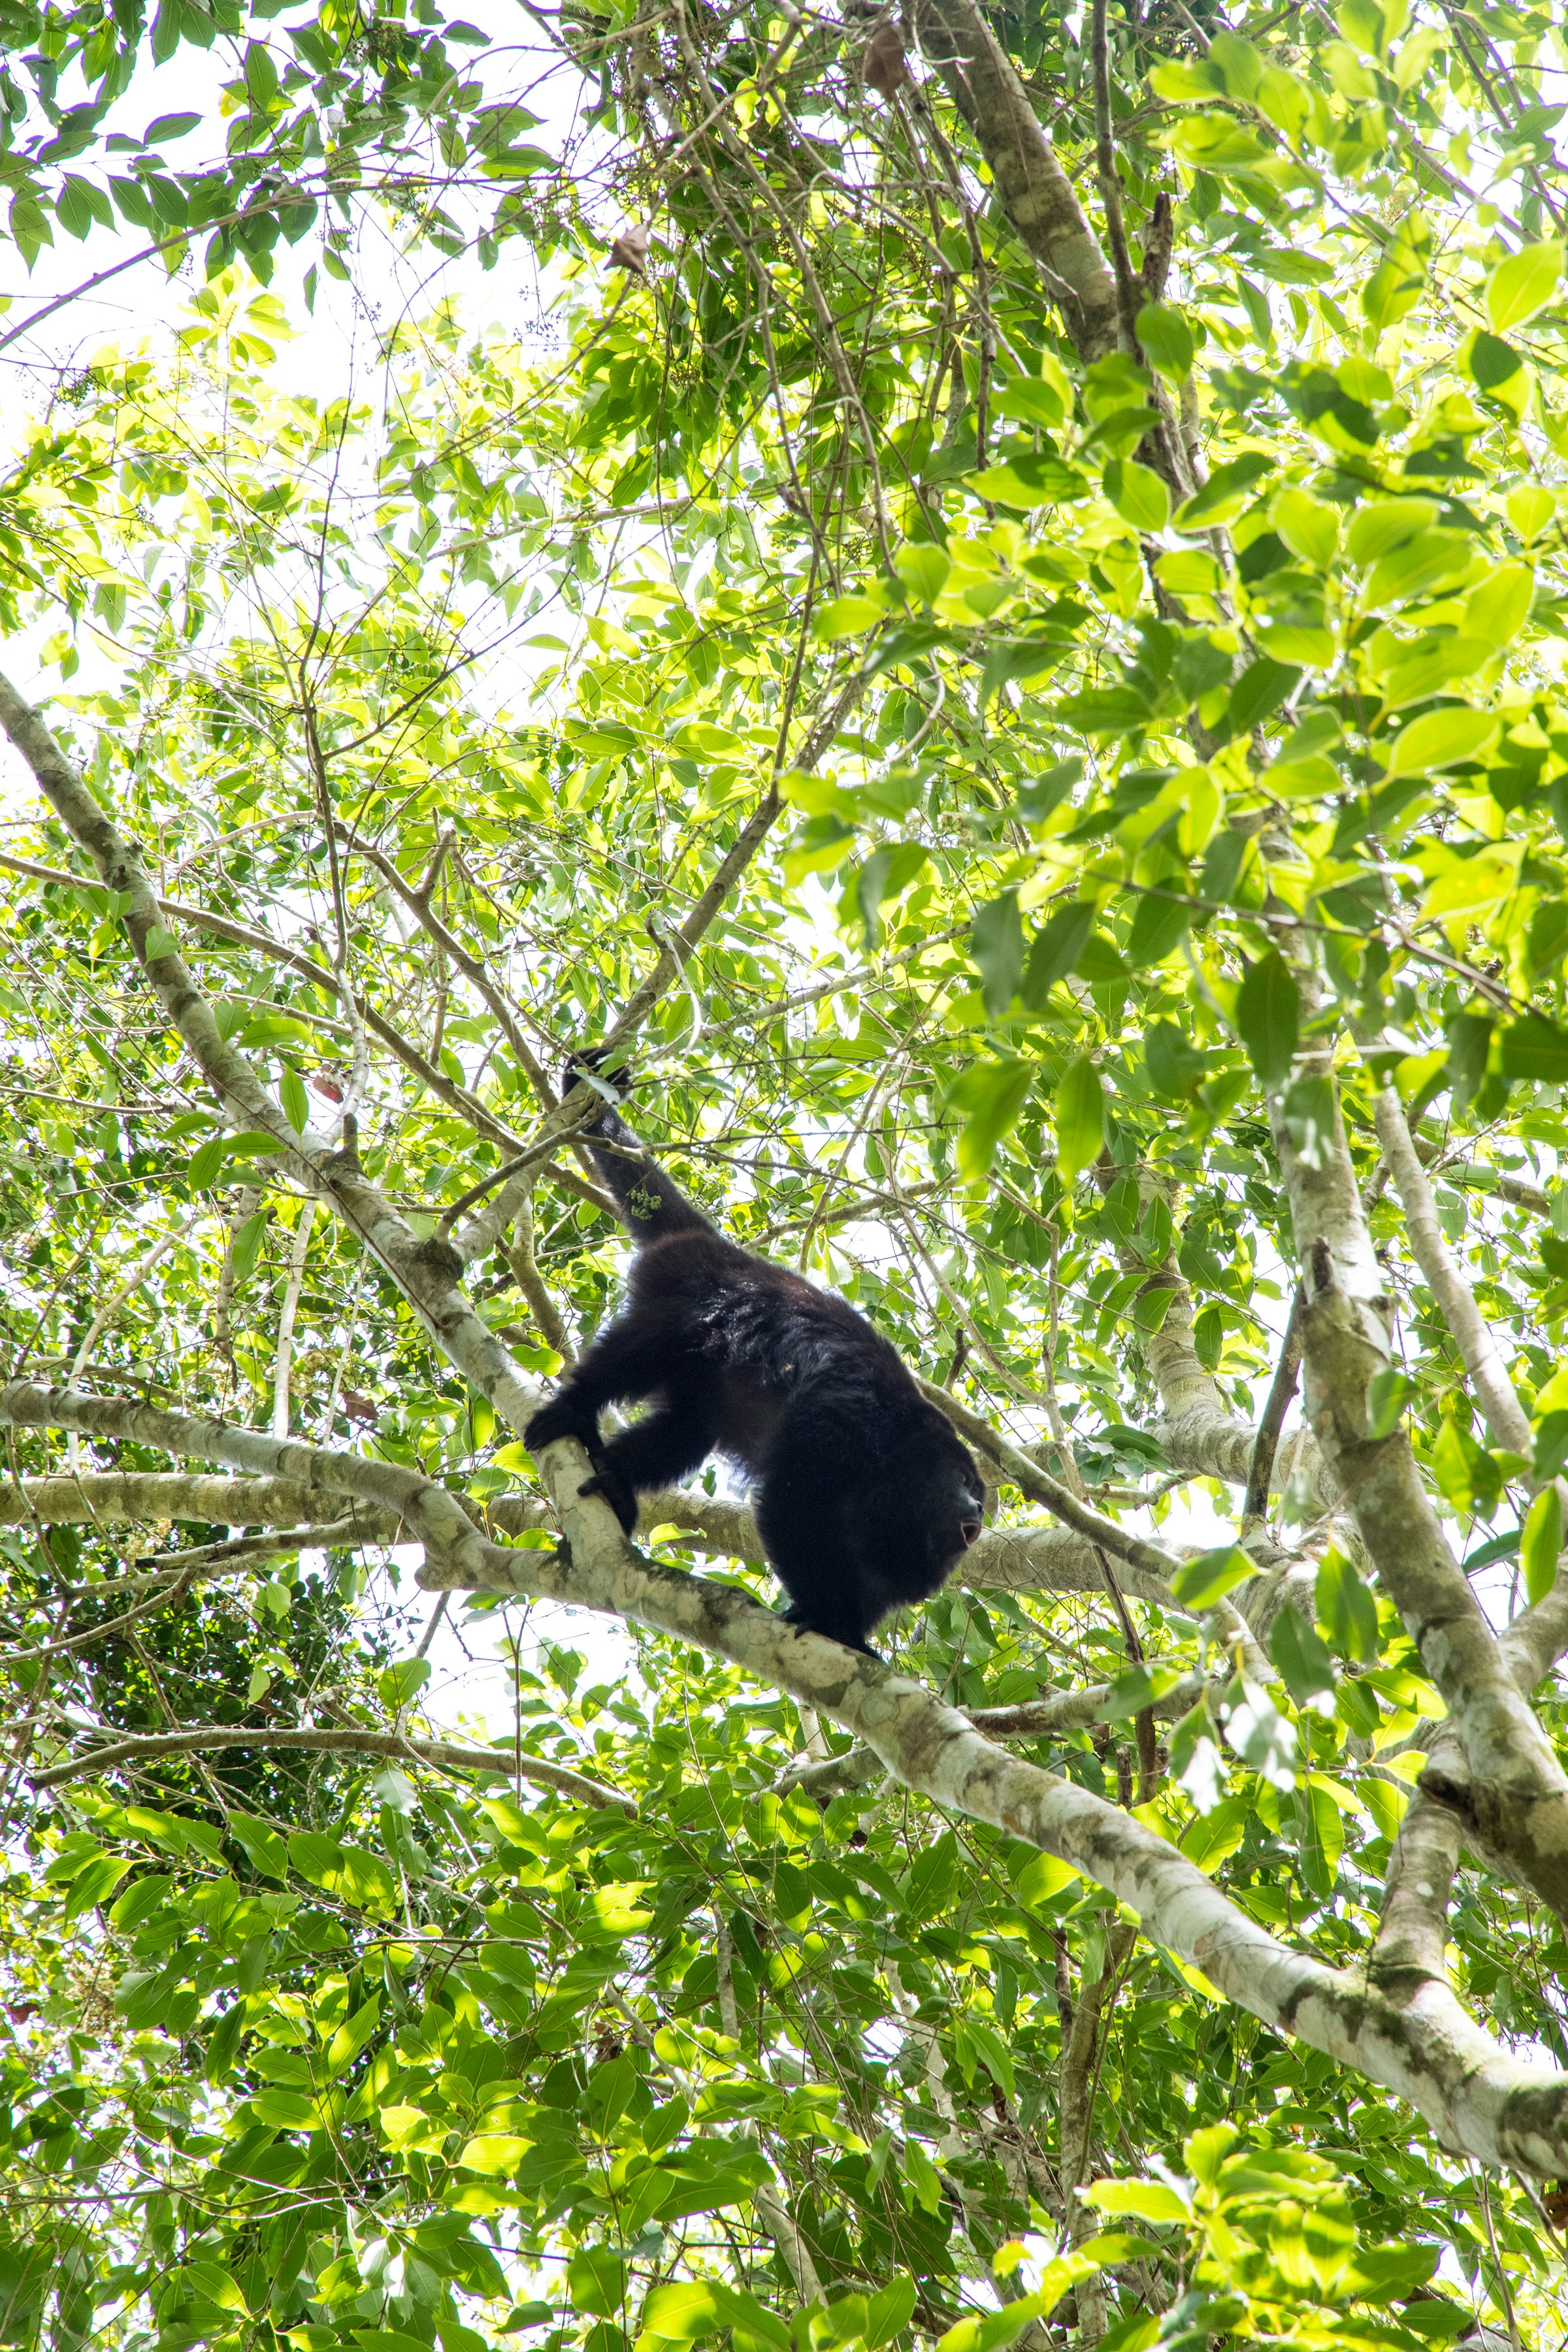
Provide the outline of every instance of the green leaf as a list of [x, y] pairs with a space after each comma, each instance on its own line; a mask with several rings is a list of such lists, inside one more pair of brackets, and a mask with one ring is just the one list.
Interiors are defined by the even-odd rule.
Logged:
[[1295, 486], [1287, 486], [1277, 494], [1272, 506], [1273, 527], [1293, 554], [1321, 571], [1331, 565], [1338, 546], [1339, 524], [1335, 510]]
[[1104, 1096], [1100, 1074], [1089, 1057], [1080, 1057], [1068, 1067], [1054, 1099], [1058, 1171], [1067, 1183], [1098, 1159], [1104, 1137]]
[[336, 1839], [316, 1832], [294, 1832], [287, 1840], [288, 1861], [300, 1875], [317, 1885], [328, 1885], [336, 1875], [342, 1864], [344, 1850]]
[[1179, 1668], [1140, 1664], [1113, 1679], [1100, 1712], [1100, 1719], [1110, 1722], [1125, 1720], [1148, 1708], [1168, 1694], [1182, 1678]]
[[1531, 1010], [1504, 1026], [1499, 1034], [1500, 1065], [1504, 1077], [1549, 1086], [1559, 1086], [1568, 1080], [1568, 1029]]
[[100, 1853], [73, 1877], [63, 1910], [63, 1918], [67, 1923], [106, 1902], [132, 1866], [129, 1858], [110, 1853]]
[[381, 2003], [379, 1995], [374, 1995], [358, 2008], [334, 2032], [326, 2049], [325, 2061], [329, 2077], [335, 2078], [351, 2065], [375, 2032], [379, 2021]]
[[951, 573], [951, 560], [941, 548], [931, 544], [907, 544], [897, 551], [894, 557], [895, 570], [920, 600], [930, 604], [940, 594]]
[[1135, 326], [1139, 342], [1149, 362], [1173, 386], [1178, 387], [1191, 372], [1195, 349], [1193, 332], [1183, 312], [1174, 306], [1163, 302], [1146, 305], [1139, 311]]
[[1545, 1598], [1554, 1587], [1563, 1543], [1563, 1514], [1558, 1488], [1554, 1483], [1545, 1486], [1534, 1496], [1523, 1523], [1521, 1559], [1528, 1601], [1533, 1603]]
[[1548, 1412], [1541, 1418], [1533, 1433], [1532, 1474], [1537, 1479], [1554, 1479], [1568, 1463], [1568, 1409], [1559, 1408]]
[[817, 612], [814, 621], [814, 633], [820, 641], [834, 642], [848, 636], [862, 635], [888, 617], [884, 606], [864, 596], [850, 595], [837, 599]]
[[907, 2328], [916, 2307], [919, 2291], [913, 2278], [900, 2274], [868, 2298], [864, 2341], [873, 2350], [890, 2342]]
[[1162, 2183], [1148, 2181], [1101, 2179], [1094, 2182], [1082, 2192], [1085, 2200], [1103, 2214], [1118, 2216], [1129, 2215], [1157, 2224], [1184, 2224], [1192, 2218], [1190, 2207], [1177, 2190]]
[[1396, 1429], [1406, 1406], [1416, 1393], [1415, 1382], [1396, 1366], [1387, 1366], [1373, 1375], [1368, 1388], [1368, 1433], [1374, 1439], [1385, 1438]]
[[1401, 730], [1393, 745], [1386, 775], [1389, 780], [1398, 775], [1430, 773], [1477, 757], [1495, 740], [1500, 724], [1493, 713], [1470, 709], [1446, 709], [1423, 716]]
[[1502, 335], [1510, 328], [1527, 321], [1553, 299], [1562, 271], [1564, 247], [1557, 239], [1524, 247], [1501, 259], [1489, 275], [1485, 290], [1485, 302], [1489, 322], [1495, 334]]
[[1075, 971], [1093, 929], [1096, 913], [1092, 900], [1069, 902], [1056, 908], [1030, 944], [1022, 983], [1023, 1003], [1032, 1011], [1043, 1011], [1051, 987]]
[[[662, 2342], [689, 2343], [724, 2326], [717, 2282], [683, 2281], [657, 2285], [645, 2300], [641, 2321], [645, 2334]], [[578, 2303], [578, 2308], [595, 2309], [602, 2306]], [[606, 2307], [612, 2311], [618, 2307], [618, 2296], [616, 2304]], [[579, 2301], [574, 2287], [574, 2302]]]
[[1225, 1594], [1258, 1573], [1256, 1563], [1235, 1544], [1226, 1544], [1211, 1549], [1183, 1564], [1172, 1578], [1172, 1593], [1183, 1609], [1200, 1615], [1211, 1609]]
[[1131, 457], [1115, 457], [1105, 467], [1103, 480], [1105, 494], [1121, 516], [1142, 534], [1162, 530], [1170, 518], [1170, 496], [1164, 482], [1150, 468]]
[[994, 467], [967, 477], [965, 487], [989, 501], [1026, 510], [1041, 506], [1074, 501], [1088, 497], [1090, 486], [1085, 476], [1058, 457], [1021, 454], [1012, 457], [1005, 466]]
[[1501, 650], [1514, 641], [1530, 615], [1535, 591], [1534, 568], [1521, 562], [1496, 566], [1467, 593], [1461, 633]]
[[1377, 1612], [1373, 1595], [1359, 1575], [1352, 1562], [1335, 1549], [1331, 1549], [1320, 1567], [1316, 1580], [1315, 1599], [1318, 1619], [1327, 1633], [1331, 1645], [1342, 1656], [1359, 1664], [1373, 1664], [1377, 1655]]
[[[193, 1189], [205, 1189], [216, 1182], [230, 1162], [274, 1154], [281, 1148], [276, 1139], [264, 1130], [250, 1130], [236, 1135], [213, 1137], [193, 1156], [186, 1173]], [[255, 1229], [255, 1238], [243, 1274], [249, 1274], [267, 1219], [265, 1211], [247, 1223], [245, 1233]], [[237, 1269], [236, 1281], [244, 1277]]]
[[965, 1118], [955, 1152], [960, 1171], [966, 1177], [981, 1176], [988, 1170], [1002, 1137], [1010, 1130], [1021, 1112], [1036, 1076], [1036, 1065], [1019, 1058], [975, 1064], [964, 1072], [952, 1091], [952, 1103]]
[[1262, 478], [1274, 469], [1278, 459], [1264, 452], [1254, 449], [1214, 469], [1205, 484], [1180, 508], [1174, 519], [1177, 529], [1188, 532], [1209, 529], [1234, 520], [1249, 499]]
[[[567, 2286], [574, 2306], [577, 2311], [611, 2317], [620, 2310], [625, 2298], [627, 2274], [625, 2261], [610, 2247], [601, 2243], [578, 2249], [567, 2266]], [[652, 2309], [664, 2295], [671, 2298], [669, 2305], [659, 2308], [674, 2313], [674, 2298], [688, 2292], [681, 2288], [656, 2290], [644, 2312], [644, 2325], [661, 2336], [696, 2335], [700, 2327], [679, 2331], [664, 2324], [663, 2317], [654, 2318]], [[713, 2305], [710, 2296], [707, 2308], [710, 2315]]]
[[1038, 1909], [1051, 1903], [1055, 1897], [1068, 1889], [1081, 1890], [1084, 1883], [1081, 1874], [1070, 1864], [1053, 1855], [1039, 1853], [1026, 1864], [1017, 1878], [1015, 1890], [1018, 1902], [1026, 1909]]
[[167, 1875], [152, 1874], [135, 1880], [111, 1906], [109, 1915], [111, 1924], [123, 1933], [129, 1933], [151, 1916], [174, 1891], [174, 1882]]
[[880, 845], [865, 862], [854, 879], [856, 907], [861, 918], [864, 947], [870, 952], [880, 944], [882, 930], [880, 909], [887, 899], [899, 898], [927, 863], [929, 853], [922, 844], [901, 842]]
[[428, 1682], [432, 1671], [428, 1658], [414, 1657], [397, 1662], [383, 1670], [378, 1679], [377, 1689], [383, 1705], [394, 1712], [405, 1706]]
[[1174, 951], [1188, 930], [1192, 919], [1192, 908], [1184, 892], [1170, 882], [1158, 893], [1152, 890], [1141, 895], [1126, 945], [1126, 960], [1131, 969], [1137, 970], [1162, 961]]
[[1289, 1075], [1299, 1043], [1299, 992], [1295, 976], [1277, 949], [1256, 961], [1247, 971], [1237, 993], [1235, 1016], [1237, 1032], [1262, 1085], [1270, 1091], [1278, 1089]]
[[981, 974], [986, 1011], [994, 1018], [1005, 1013], [1018, 992], [1023, 970], [1024, 940], [1016, 891], [1010, 889], [977, 910], [972, 932], [972, 952]]
[[1250, 664], [1232, 688], [1229, 717], [1235, 732], [1243, 736], [1263, 723], [1291, 692], [1300, 676], [1300, 668], [1263, 656]]
[[1315, 1630], [1291, 1605], [1280, 1611], [1269, 1637], [1269, 1654], [1299, 1707], [1305, 1707], [1318, 1696], [1334, 1690], [1334, 1677], [1331, 1653]]
[[321, 2118], [315, 2103], [304, 2094], [279, 2088], [268, 2088], [257, 2095], [250, 2103], [258, 2118], [276, 2131], [312, 2131], [320, 2125]]
[[279, 1084], [279, 1102], [285, 1117], [296, 1134], [304, 1135], [310, 1124], [310, 1108], [309, 1097], [303, 1080], [290, 1065], [284, 1065]]
[[1416, 498], [1398, 498], [1364, 504], [1357, 509], [1347, 528], [1345, 537], [1346, 551], [1352, 564], [1368, 568], [1390, 551], [1433, 527], [1441, 510], [1433, 500]]
[[231, 1266], [232, 1278], [237, 1290], [241, 1289], [254, 1270], [268, 1222], [268, 1212], [260, 1210], [245, 1222], [235, 1234], [232, 1247]]

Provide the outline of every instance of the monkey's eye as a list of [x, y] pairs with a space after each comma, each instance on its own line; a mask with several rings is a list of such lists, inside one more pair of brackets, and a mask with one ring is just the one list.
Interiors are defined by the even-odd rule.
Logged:
[[973, 1546], [979, 1538], [983, 1531], [982, 1524], [974, 1520], [967, 1520], [962, 1523], [961, 1531], [965, 1546]]

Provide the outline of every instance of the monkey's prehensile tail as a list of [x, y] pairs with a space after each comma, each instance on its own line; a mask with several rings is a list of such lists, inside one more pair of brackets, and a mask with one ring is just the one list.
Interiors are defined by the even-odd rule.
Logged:
[[[679, 1233], [716, 1230], [710, 1220], [681, 1192], [666, 1172], [648, 1157], [611, 1101], [606, 1099], [581, 1134], [601, 1175], [614, 1196], [634, 1246], [639, 1248]], [[598, 1052], [588, 1048], [574, 1055], [561, 1074], [563, 1098], [584, 1077], [601, 1094], [623, 1095], [619, 1072], [605, 1079], [597, 1075]]]

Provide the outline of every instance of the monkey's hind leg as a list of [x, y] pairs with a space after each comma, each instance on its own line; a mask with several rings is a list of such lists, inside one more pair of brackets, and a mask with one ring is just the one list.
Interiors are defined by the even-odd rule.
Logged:
[[645, 1418], [619, 1433], [602, 1448], [593, 1476], [580, 1492], [598, 1491], [611, 1504], [627, 1535], [636, 1528], [638, 1495], [689, 1475], [711, 1453], [717, 1433], [718, 1381], [701, 1376], [668, 1385], [664, 1402]]

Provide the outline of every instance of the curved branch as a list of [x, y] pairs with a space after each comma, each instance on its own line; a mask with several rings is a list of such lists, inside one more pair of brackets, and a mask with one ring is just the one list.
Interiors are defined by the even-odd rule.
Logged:
[[1402, 1998], [1370, 1990], [1359, 1972], [1336, 1970], [1274, 1938], [1167, 1842], [1090, 1791], [1004, 1753], [931, 1693], [884, 1664], [787, 1624], [731, 1585], [700, 1580], [636, 1554], [603, 1498], [576, 1495], [588, 1458], [573, 1439], [541, 1449], [569, 1542], [552, 1553], [487, 1542], [447, 1488], [399, 1465], [266, 1437], [213, 1420], [14, 1383], [0, 1391], [0, 1423], [130, 1435], [153, 1446], [300, 1481], [312, 1494], [342, 1493], [395, 1510], [428, 1549], [418, 1580], [426, 1590], [469, 1589], [554, 1599], [637, 1622], [709, 1649], [837, 1721], [873, 1749], [903, 1785], [1058, 1856], [1137, 1910], [1147, 1932], [1200, 1969], [1219, 1990], [1255, 2015], [1369, 2075], [1420, 2109], [1452, 2145], [1477, 2158], [1554, 2178], [1568, 2171], [1568, 2073], [1521, 2064], [1477, 2027], [1445, 1984], [1423, 1978]]
[[948, 91], [984, 156], [1007, 217], [1039, 266], [1051, 296], [1060, 306], [1081, 360], [1087, 364], [1114, 350], [1119, 336], [1116, 284], [1098, 240], [1011, 62], [973, 0], [913, 0], [912, 22], [922, 49], [938, 68]]

